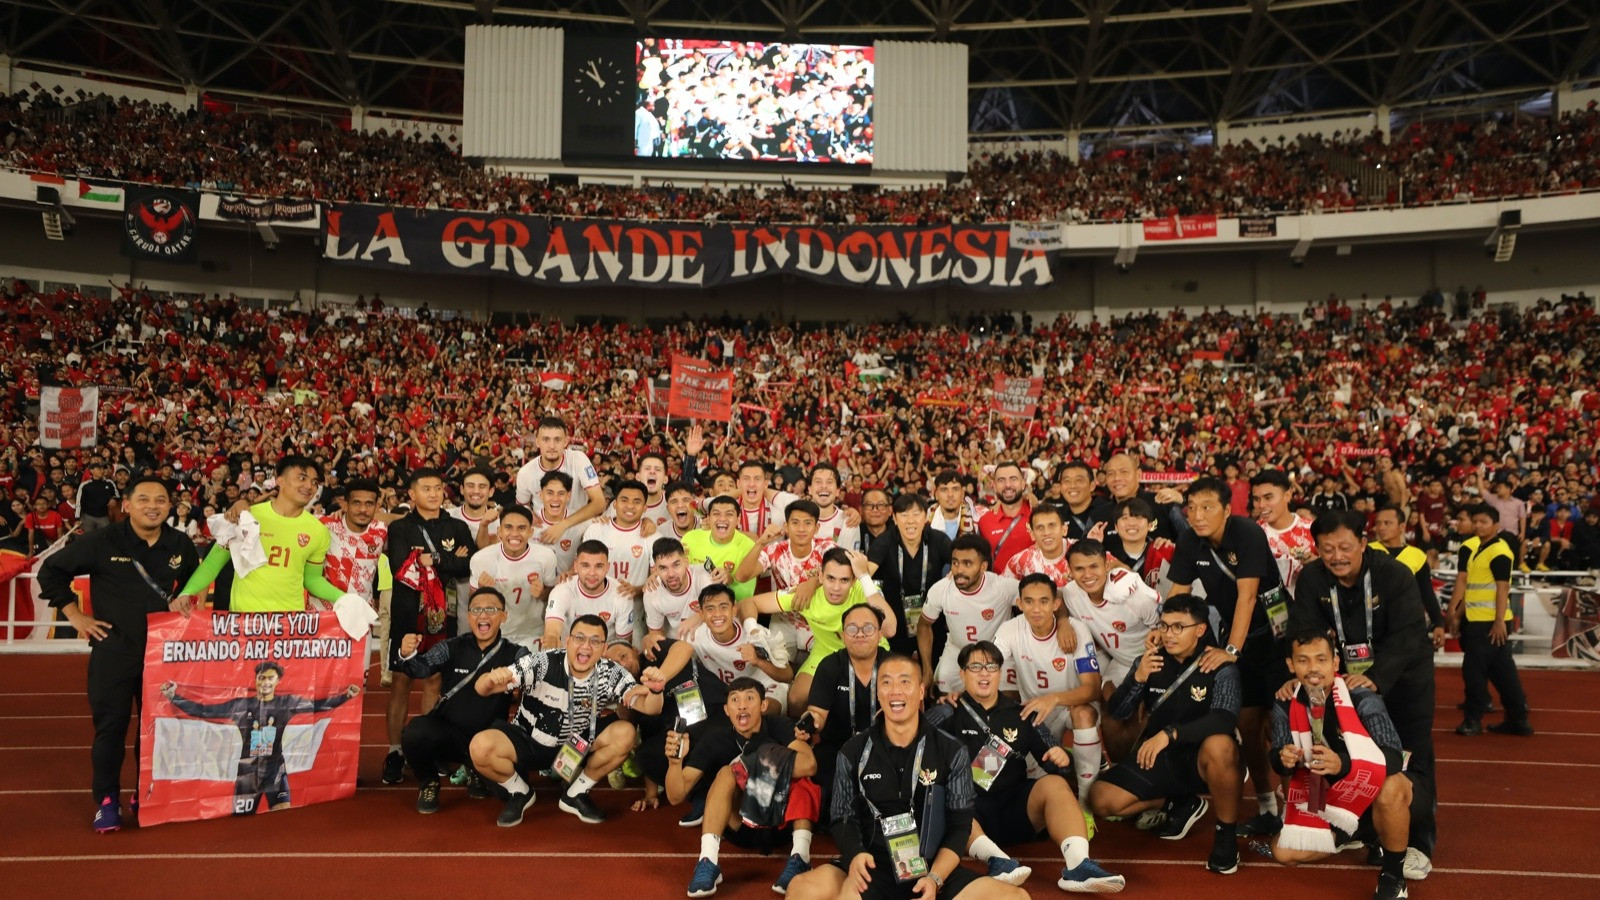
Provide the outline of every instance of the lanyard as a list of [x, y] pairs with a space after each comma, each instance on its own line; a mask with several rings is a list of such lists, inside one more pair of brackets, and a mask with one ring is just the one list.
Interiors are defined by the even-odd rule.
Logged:
[[144, 566], [136, 559], [131, 559], [138, 573], [147, 585], [149, 587], [165, 601], [169, 600], [171, 593], [167, 591], [163, 591], [158, 584], [148, 573]]
[[[845, 661], [845, 682], [849, 695], [850, 727], [853, 732], [857, 727], [857, 705], [856, 694], [857, 680], [853, 663], [849, 660], [847, 655]], [[869, 696], [869, 716], [867, 727], [870, 728], [871, 722], [876, 714], [876, 701], [875, 690], [877, 670], [877, 664], [875, 660], [872, 672], [871, 680], [868, 686]]]
[[923, 543], [919, 549], [919, 553], [909, 558], [918, 564], [918, 577], [915, 590], [908, 589], [904, 573], [907, 554], [903, 543], [897, 547], [896, 558], [896, 570], [902, 596], [908, 593], [919, 595], [923, 593], [925, 586], [926, 567], [925, 558], [927, 543], [925, 537]]
[[[863, 799], [874, 817], [881, 822], [883, 818], [882, 813], [872, 801], [861, 781], [871, 755], [873, 744], [873, 738], [869, 733], [864, 745], [861, 757], [857, 764], [858, 784]], [[921, 768], [926, 739], [925, 734], [919, 738], [914, 755], [914, 760], [905, 780], [909, 788], [909, 795], [901, 795], [900, 790], [898, 778], [896, 788], [897, 800], [907, 796], [914, 801], [915, 780]]]
[[1093, 516], [1087, 512], [1081, 517], [1071, 511], [1067, 505], [1063, 504], [1060, 508], [1069, 518], [1072, 524], [1076, 526], [1082, 536], [1087, 537], [1089, 531], [1092, 529], [1094, 522]]
[[[758, 535], [764, 534], [768, 510], [767, 504], [764, 499], [756, 513], [756, 526], [752, 533]], [[741, 520], [741, 524], [748, 524], [749, 511], [745, 510], [742, 503], [740, 507]]]
[[1023, 518], [1020, 508], [1018, 513], [1009, 526], [1005, 529], [1000, 538], [994, 545], [996, 551], [999, 551], [1004, 545], [1006, 541]]
[[1169, 699], [1176, 694], [1178, 690], [1196, 671], [1200, 662], [1201, 655], [1198, 651], [1194, 660], [1174, 681], [1151, 707], [1146, 715], [1147, 721]]
[[[1372, 577], [1370, 568], [1363, 578], [1363, 600], [1362, 605], [1365, 621], [1364, 643], [1372, 643]], [[1342, 619], [1341, 602], [1336, 584], [1332, 605], [1336, 628], [1341, 646], [1348, 643]]]
[[[595, 692], [596, 688], [591, 687], [586, 704], [589, 711], [588, 740], [593, 741], [595, 736], [598, 714]], [[567, 720], [571, 722], [575, 709], [575, 692], [576, 682], [572, 679], [570, 670], [567, 674], [568, 686], [568, 697]], [[589, 679], [596, 678], [599, 672], [598, 667], [589, 674]], [[562, 665], [566, 665], [565, 660]], [[587, 678], [585, 683], [589, 683]]]
[[440, 697], [434, 705], [433, 710], [438, 710], [442, 708], [445, 702], [452, 698], [465, 686], [475, 682], [476, 677], [485, 665], [499, 650], [503, 643], [503, 639], [497, 639], [495, 644], [486, 650], [471, 672]]
[[960, 702], [962, 708], [982, 730], [986, 736], [992, 734], [992, 730], [989, 724], [981, 717], [974, 710], [965, 697], [963, 697]]

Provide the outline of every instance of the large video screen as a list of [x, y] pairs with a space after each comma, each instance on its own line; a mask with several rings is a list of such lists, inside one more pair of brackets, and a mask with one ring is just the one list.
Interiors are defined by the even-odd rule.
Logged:
[[633, 155], [642, 158], [867, 165], [873, 163], [874, 49], [861, 46], [645, 38], [636, 42], [637, 99], [634, 110]]

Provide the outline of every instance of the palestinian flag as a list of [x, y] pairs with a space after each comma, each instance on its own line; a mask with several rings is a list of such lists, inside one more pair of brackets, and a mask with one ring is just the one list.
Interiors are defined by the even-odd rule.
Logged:
[[79, 178], [78, 183], [78, 197], [80, 201], [114, 206], [121, 209], [124, 199], [124, 190], [120, 185], [97, 184]]

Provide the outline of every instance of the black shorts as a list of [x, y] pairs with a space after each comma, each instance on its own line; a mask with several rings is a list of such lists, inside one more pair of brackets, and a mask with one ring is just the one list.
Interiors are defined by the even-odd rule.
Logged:
[[[913, 900], [915, 882], [901, 883], [895, 880], [893, 864], [887, 856], [874, 853], [875, 868], [871, 870], [872, 880], [868, 885], [867, 890], [860, 895], [862, 900]], [[981, 877], [977, 872], [958, 866], [952, 871], [937, 895], [941, 898], [953, 898]], [[830, 864], [845, 872], [848, 879], [849, 861], [834, 859]]]
[[1284, 654], [1279, 651], [1277, 640], [1268, 632], [1250, 636], [1237, 661], [1241, 688], [1241, 708], [1264, 707], [1272, 706], [1275, 694], [1291, 676], [1284, 660]]
[[515, 756], [515, 767], [518, 773], [525, 775], [552, 767], [561, 746], [546, 747], [534, 741], [528, 733], [520, 727], [509, 722], [497, 721], [490, 726], [490, 730], [495, 730], [505, 735], [510, 741], [513, 747]]
[[1100, 780], [1126, 791], [1140, 800], [1150, 800], [1194, 796], [1206, 793], [1210, 790], [1198, 770], [1199, 744], [1167, 748], [1157, 755], [1154, 765], [1147, 770], [1140, 767], [1133, 754], [1100, 775]]
[[240, 760], [235, 781], [234, 815], [248, 815], [257, 812], [258, 803], [264, 800], [269, 808], [278, 808], [291, 803], [286, 764], [282, 757], [265, 757], [257, 759]]
[[978, 791], [975, 804], [975, 819], [986, 835], [1001, 847], [1036, 841], [1044, 836], [1044, 830], [1033, 827], [1028, 812], [1028, 802], [1031, 791], [1037, 781], [1027, 780], [1014, 789], [998, 795], [987, 791]]

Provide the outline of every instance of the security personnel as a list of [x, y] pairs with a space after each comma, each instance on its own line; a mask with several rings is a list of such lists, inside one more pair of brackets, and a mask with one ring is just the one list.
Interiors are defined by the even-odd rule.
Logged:
[[1465, 692], [1464, 720], [1455, 731], [1464, 736], [1475, 736], [1483, 732], [1482, 716], [1490, 707], [1488, 684], [1492, 681], [1507, 712], [1503, 722], [1487, 727], [1492, 732], [1525, 736], [1534, 733], [1528, 721], [1528, 704], [1507, 639], [1508, 623], [1513, 617], [1509, 607], [1510, 577], [1516, 554], [1500, 532], [1498, 510], [1487, 504], [1477, 504], [1467, 508], [1475, 534], [1463, 542], [1459, 553], [1457, 578], [1451, 596], [1449, 618], [1460, 626]]
[[[45, 560], [39, 574], [40, 593], [90, 643], [88, 695], [95, 731], [91, 755], [96, 810], [93, 822], [96, 832], [105, 833], [121, 829], [120, 780], [128, 727], [141, 697], [148, 613], [189, 610], [176, 593], [198, 567], [200, 558], [191, 539], [165, 523], [172, 506], [168, 485], [154, 476], [140, 476], [132, 481], [126, 495], [126, 519], [81, 538]], [[93, 616], [81, 609], [71, 586], [73, 578], [88, 575], [91, 580]]]
[[1345, 680], [1352, 689], [1376, 692], [1383, 700], [1404, 749], [1411, 755], [1405, 770], [1413, 785], [1407, 868], [1411, 878], [1420, 879], [1430, 871], [1437, 831], [1434, 815], [1434, 753], [1432, 737], [1435, 700], [1433, 646], [1428, 634], [1428, 622], [1413, 571], [1383, 551], [1367, 547], [1362, 537], [1366, 516], [1356, 511], [1330, 510], [1321, 513], [1310, 527], [1319, 557], [1303, 568], [1290, 611], [1290, 631], [1333, 631]]
[[920, 709], [924, 689], [920, 665], [908, 655], [889, 653], [876, 668], [876, 700], [883, 713], [867, 731], [851, 737], [838, 754], [831, 804], [832, 834], [841, 854], [838, 860], [796, 877], [788, 889], [791, 900], [834, 900], [848, 889], [863, 898], [959, 898], [966, 900], [1024, 900], [1028, 895], [1021, 889], [959, 866], [971, 834], [975, 796], [970, 756], [964, 744], [924, 721]]
[[1433, 646], [1436, 651], [1443, 646], [1447, 630], [1443, 611], [1434, 587], [1428, 553], [1418, 547], [1407, 543], [1404, 528], [1405, 513], [1398, 507], [1386, 504], [1378, 508], [1373, 518], [1373, 534], [1376, 539], [1369, 544], [1372, 549], [1384, 552], [1410, 569], [1416, 578], [1418, 593], [1429, 621]]

